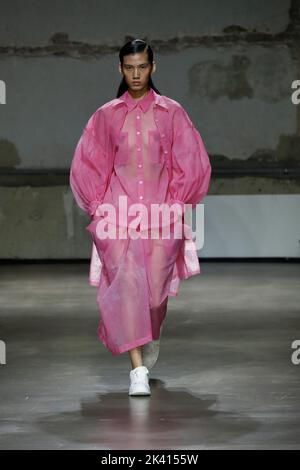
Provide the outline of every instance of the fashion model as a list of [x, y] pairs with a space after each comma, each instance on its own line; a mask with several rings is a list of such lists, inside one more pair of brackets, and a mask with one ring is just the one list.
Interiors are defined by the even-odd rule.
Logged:
[[[202, 139], [184, 108], [175, 100], [160, 93], [154, 85], [151, 77], [156, 69], [152, 48], [144, 40], [136, 39], [125, 44], [119, 52], [119, 71], [123, 77], [116, 97], [99, 107], [89, 119], [77, 144], [70, 169], [70, 186], [78, 206], [89, 214], [91, 220], [86, 228], [91, 234], [93, 245], [89, 283], [97, 287], [97, 302], [100, 314], [98, 337], [113, 356], [128, 351], [131, 363], [129, 395], [150, 395], [149, 370], [157, 361], [162, 324], [167, 312], [168, 295], [177, 295], [180, 281], [201, 272], [195, 244], [185, 218], [187, 205], [193, 208], [204, 198], [208, 191], [211, 173], [211, 165]], [[157, 207], [164, 207], [157, 218]]]

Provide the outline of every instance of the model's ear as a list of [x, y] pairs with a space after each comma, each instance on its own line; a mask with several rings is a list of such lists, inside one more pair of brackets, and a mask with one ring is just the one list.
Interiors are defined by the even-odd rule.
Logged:
[[157, 62], [153, 61], [152, 68], [152, 72], [150, 73], [154, 73], [156, 70], [156, 63]]
[[122, 71], [121, 64], [119, 61], [119, 71], [122, 75]]

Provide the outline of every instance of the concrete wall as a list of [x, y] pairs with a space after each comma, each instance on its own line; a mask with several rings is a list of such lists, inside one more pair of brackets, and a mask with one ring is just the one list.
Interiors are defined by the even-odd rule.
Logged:
[[1, 0], [0, 7], [0, 78], [6, 85], [6, 103], [0, 106], [0, 258], [71, 258], [89, 256], [91, 241], [85, 229], [89, 219], [74, 203], [68, 187], [68, 171], [75, 146], [86, 122], [95, 109], [115, 96], [121, 77], [118, 71], [118, 51], [127, 40], [136, 37], [148, 40], [154, 49], [157, 71], [153, 76], [153, 81], [161, 93], [180, 101], [190, 114], [203, 138], [213, 164], [213, 175], [209, 195], [299, 194], [300, 107], [291, 102], [291, 83], [300, 77], [300, 0], [228, 0], [222, 3], [218, 0], [130, 2], [93, 0], [85, 1], [41, 1]]

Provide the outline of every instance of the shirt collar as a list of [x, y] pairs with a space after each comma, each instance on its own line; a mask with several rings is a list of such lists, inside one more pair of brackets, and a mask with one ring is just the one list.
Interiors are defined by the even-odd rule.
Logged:
[[147, 111], [151, 103], [154, 99], [153, 90], [151, 87], [148, 91], [142, 98], [138, 99], [134, 99], [127, 90], [124, 94], [124, 101], [126, 102], [129, 112], [137, 106], [140, 106], [144, 113], [145, 112]]
[[[168, 110], [168, 105], [165, 100], [163, 95], [161, 95], [155, 92], [155, 91], [152, 87], [151, 90], [150, 90], [154, 98], [154, 100], [155, 104], [162, 107], [167, 110]], [[124, 104], [125, 102], [125, 96], [127, 95], [128, 91], [128, 90], [122, 94], [119, 98], [115, 98], [112, 102], [112, 106], [116, 106], [122, 103]]]

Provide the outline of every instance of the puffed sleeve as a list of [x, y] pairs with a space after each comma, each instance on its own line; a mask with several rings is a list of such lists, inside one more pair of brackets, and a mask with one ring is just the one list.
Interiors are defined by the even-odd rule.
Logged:
[[172, 177], [169, 186], [172, 202], [176, 202], [180, 204], [184, 213], [184, 204], [191, 204], [193, 208], [205, 197], [208, 191], [211, 174], [211, 166], [209, 158], [202, 139], [199, 132], [194, 126], [190, 118], [184, 108], [180, 106], [174, 113], [173, 118], [173, 139], [171, 151], [171, 159]]
[[92, 217], [96, 211], [98, 205], [102, 203], [109, 181], [112, 169], [112, 164], [108, 150], [106, 122], [102, 109], [98, 108], [96, 112], [91, 116], [85, 127], [76, 147], [71, 164], [69, 179], [70, 186], [75, 199], [79, 207], [85, 211]]

